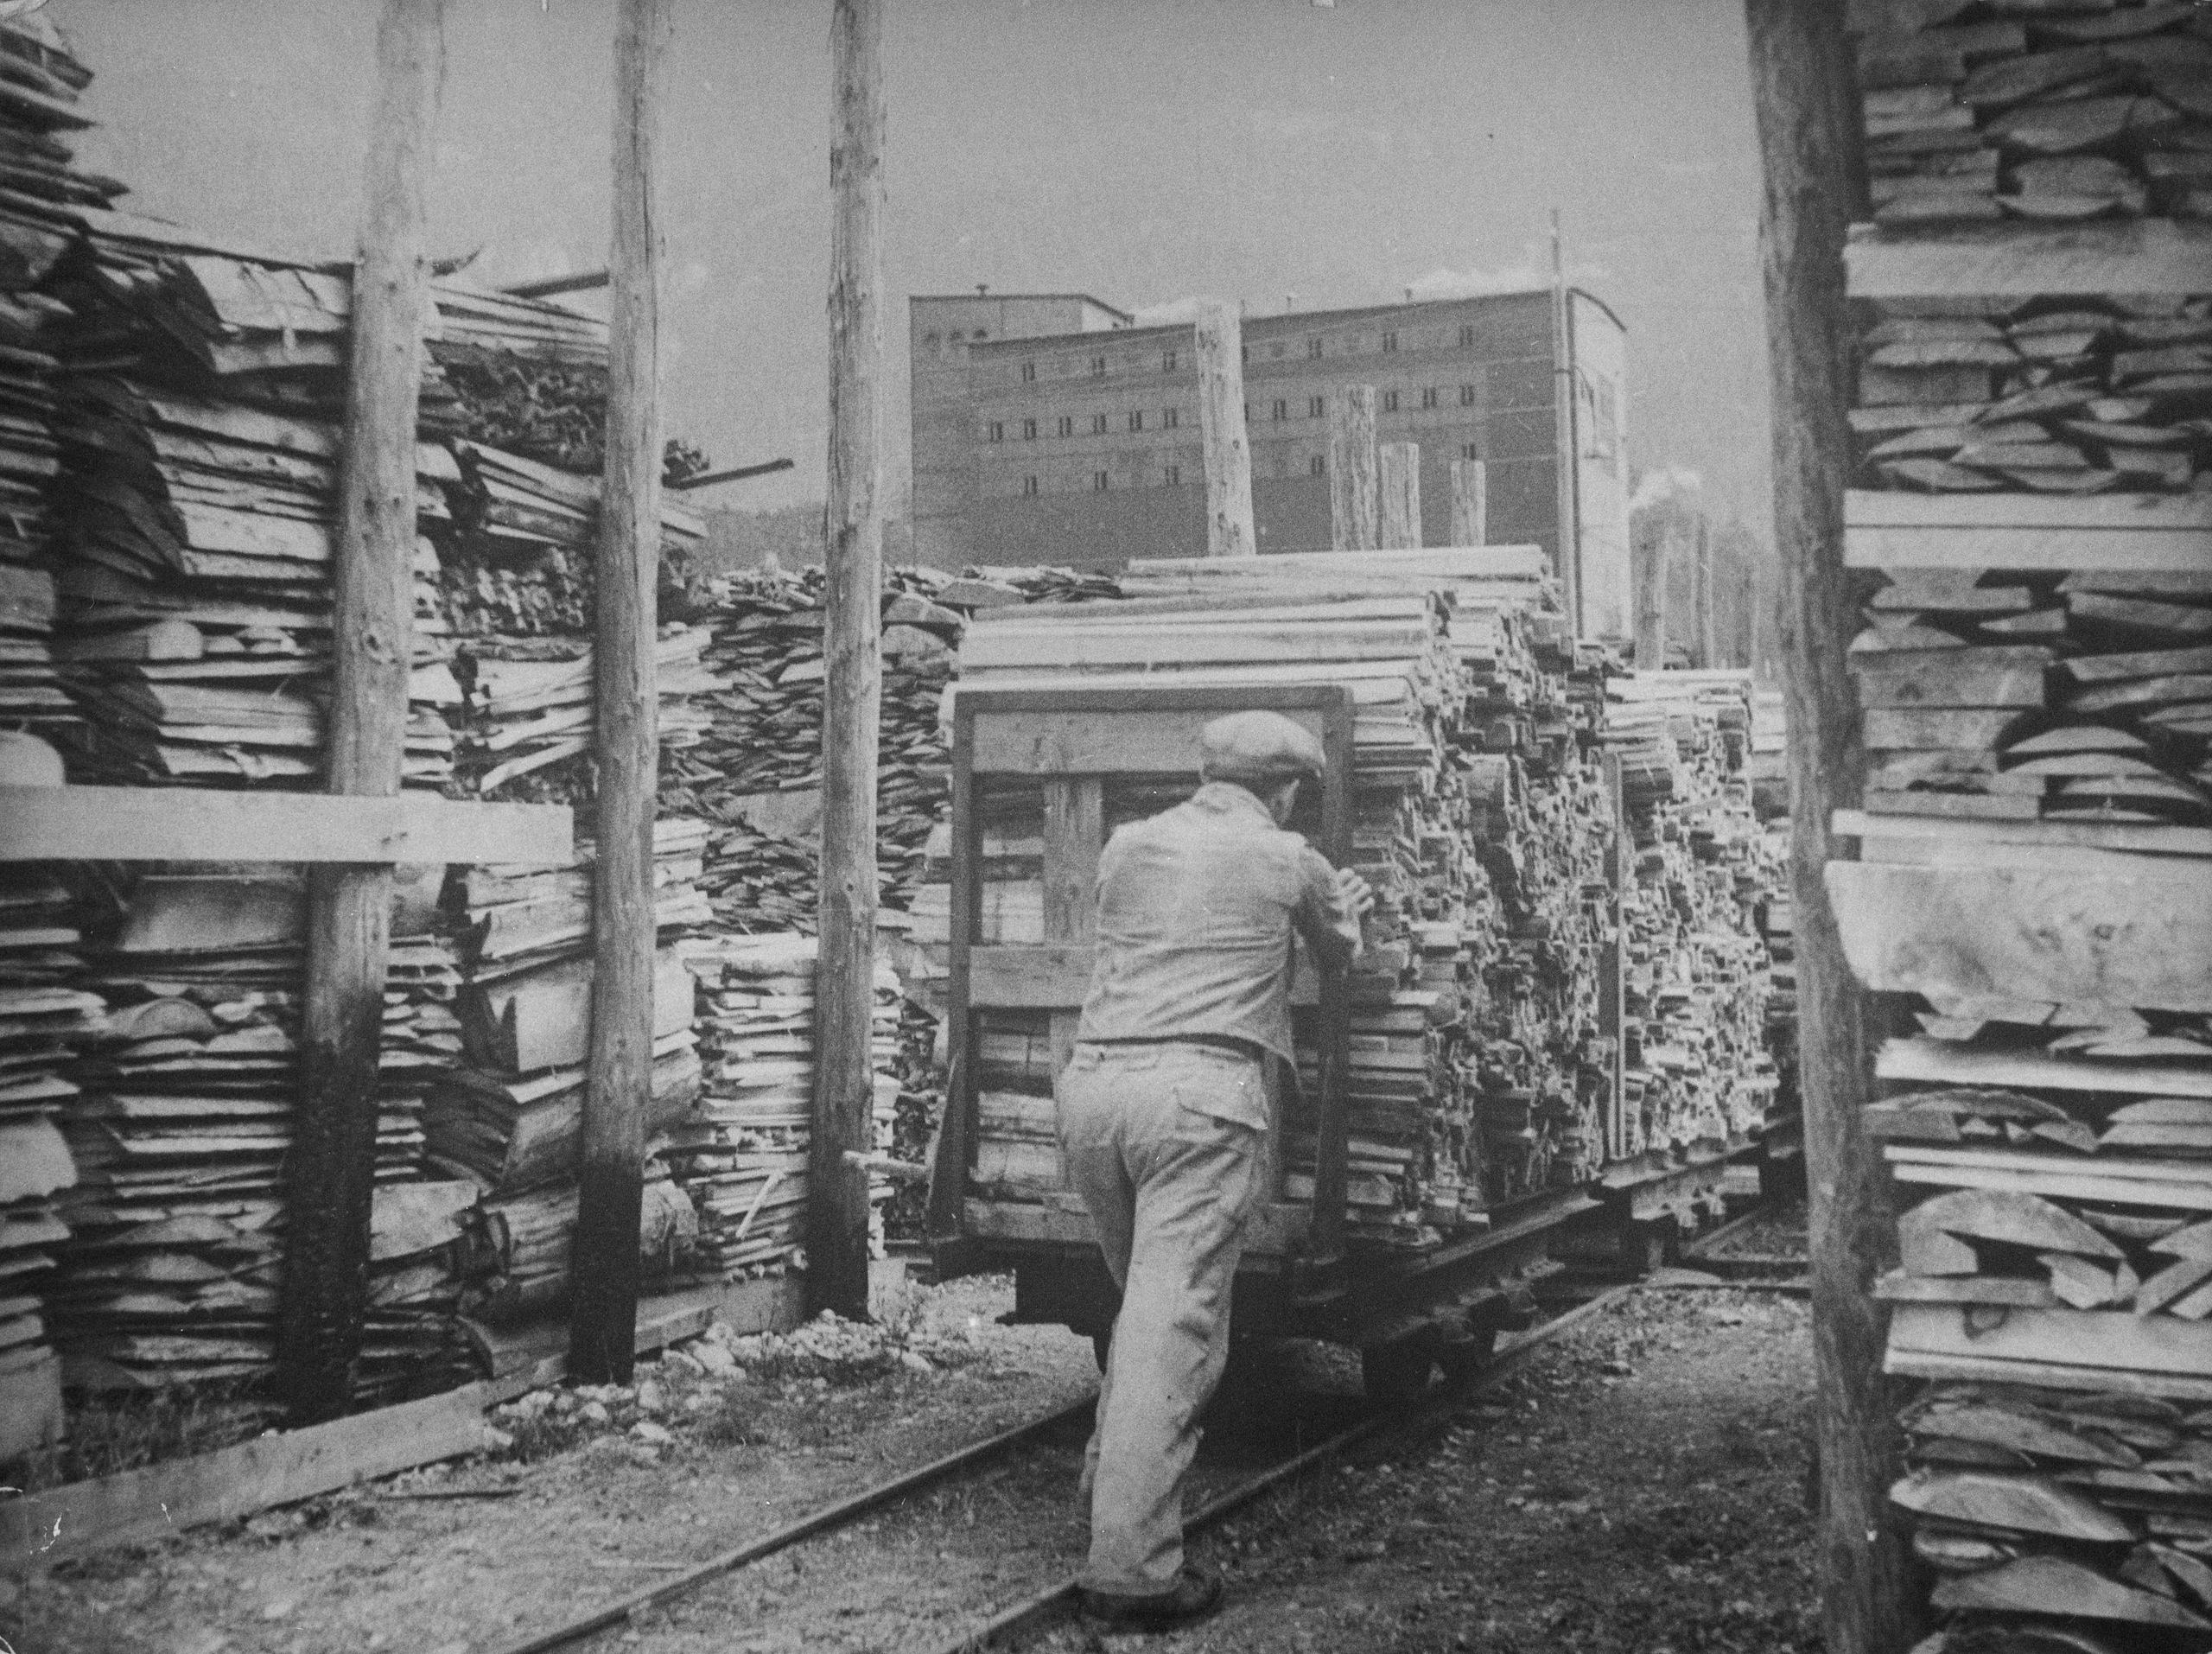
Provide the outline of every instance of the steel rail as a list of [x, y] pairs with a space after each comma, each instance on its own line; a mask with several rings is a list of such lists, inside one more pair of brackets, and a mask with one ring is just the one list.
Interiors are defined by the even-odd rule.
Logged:
[[[1524, 1365], [1537, 1348], [1624, 1300], [1639, 1288], [1632, 1282], [1612, 1288], [1510, 1341], [1482, 1370], [1464, 1384], [1452, 1385], [1408, 1411], [1373, 1415], [1220, 1494], [1185, 1517], [1185, 1535], [1204, 1530], [1276, 1486], [1364, 1440], [1389, 1428], [1415, 1426], [1444, 1416], [1457, 1406], [1497, 1386]], [[1080, 1589], [1072, 1576], [995, 1613], [988, 1621], [933, 1651], [933, 1654], [979, 1654], [1005, 1645], [999, 1639], [1037, 1630], [1063, 1617], [1074, 1603]]]

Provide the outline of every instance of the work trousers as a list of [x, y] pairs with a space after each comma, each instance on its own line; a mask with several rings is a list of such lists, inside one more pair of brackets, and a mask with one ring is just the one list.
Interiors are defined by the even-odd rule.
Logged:
[[1219, 1046], [1166, 1043], [1078, 1046], [1057, 1088], [1058, 1130], [1067, 1174], [1091, 1218], [1108, 1267], [1122, 1294], [1084, 1472], [1090, 1498], [1091, 1545], [1081, 1583], [1090, 1591], [1146, 1596], [1171, 1590], [1182, 1563], [1182, 1483], [1198, 1445], [1198, 1415], [1219, 1382], [1227, 1359], [1231, 1293], [1248, 1217], [1259, 1192], [1266, 1108], [1261, 1059]]

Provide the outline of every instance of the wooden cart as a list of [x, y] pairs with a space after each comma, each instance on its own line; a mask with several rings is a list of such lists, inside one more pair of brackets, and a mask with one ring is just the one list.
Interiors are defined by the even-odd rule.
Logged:
[[[1096, 875], [1105, 835], [1104, 789], [1113, 779], [1195, 781], [1198, 730], [1230, 710], [1271, 709], [1304, 723], [1321, 739], [1326, 761], [1314, 841], [1335, 866], [1351, 861], [1354, 694], [1340, 684], [1145, 689], [960, 690], [954, 706], [948, 1099], [931, 1180], [929, 1231], [940, 1275], [1007, 1270], [1016, 1279], [1016, 1320], [1064, 1324], [1103, 1345], [1119, 1303], [1078, 1199], [1065, 1189], [1040, 1202], [988, 1199], [969, 1187], [978, 1139], [977, 1019], [997, 1010], [1048, 1014], [1055, 1068], [1067, 1059], [1091, 969]], [[1234, 1326], [1240, 1337], [1313, 1337], [1359, 1347], [1370, 1388], [1397, 1392], [1425, 1384], [1433, 1361], [1453, 1366], [1482, 1359], [1529, 1282], [1549, 1269], [1548, 1241], [1561, 1225], [1600, 1206], [1585, 1190], [1551, 1191], [1493, 1212], [1491, 1227], [1417, 1252], [1356, 1250], [1346, 1244], [1348, 988], [1341, 976], [1301, 969], [1294, 1002], [1318, 1008], [1322, 1064], [1313, 1200], [1284, 1195], [1285, 1096], [1280, 1072], [1271, 1075], [1267, 1195], [1253, 1218], [1235, 1296]], [[1044, 941], [1040, 946], [981, 944], [983, 783], [992, 778], [1033, 782], [1042, 788]]]

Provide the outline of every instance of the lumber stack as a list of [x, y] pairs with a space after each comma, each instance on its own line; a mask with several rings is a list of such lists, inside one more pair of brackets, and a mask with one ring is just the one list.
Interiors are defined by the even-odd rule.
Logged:
[[1897, 227], [1986, 221], [2062, 225], [2148, 214], [2199, 219], [2212, 216], [2204, 154], [2212, 148], [2212, 35], [2196, 8], [2160, 0], [2106, 3], [1922, 6], [1898, 10], [1923, 27], [1891, 27], [1861, 37], [1858, 54], [1876, 222]]
[[[817, 947], [812, 936], [788, 932], [747, 936], [720, 934], [687, 945], [684, 961], [696, 975], [704, 1067], [703, 1096], [692, 1118], [673, 1133], [660, 1153], [697, 1212], [700, 1261], [724, 1278], [760, 1277], [804, 1266], [804, 1244], [815, 1073], [814, 1024]], [[900, 983], [887, 963], [878, 963], [874, 987], [874, 1143], [880, 1150], [893, 1147], [898, 1094]], [[883, 1211], [893, 1188], [879, 1171], [871, 1176], [873, 1240], [880, 1250], [884, 1239]]]
[[2212, 742], [2212, 586], [2202, 573], [2140, 570], [1896, 570], [1866, 609], [1867, 626], [1851, 646], [1868, 750], [1867, 808], [1878, 813], [1992, 821], [2198, 823], [2212, 813], [2208, 742]]
[[1758, 688], [1753, 691], [1750, 750], [1746, 771], [1751, 782], [1753, 806], [1763, 822], [1788, 815], [1787, 714], [1782, 690]]
[[[458, 1003], [464, 1059], [441, 1076], [429, 1097], [426, 1123], [428, 1157], [447, 1175], [467, 1180], [481, 1198], [466, 1214], [468, 1314], [492, 1323], [510, 1323], [559, 1308], [567, 1295], [590, 1026], [593, 854], [586, 843], [570, 866], [554, 868], [456, 867], [448, 871], [442, 900], [463, 968]], [[647, 1130], [663, 1131], [685, 1116], [700, 1094], [700, 1068], [692, 1027], [692, 987], [674, 949], [709, 913], [696, 885], [708, 831], [703, 821], [664, 817], [655, 824], [656, 925], [663, 945], [655, 982], [652, 1085]], [[671, 1265], [664, 1191], [647, 1199], [648, 1255]]]

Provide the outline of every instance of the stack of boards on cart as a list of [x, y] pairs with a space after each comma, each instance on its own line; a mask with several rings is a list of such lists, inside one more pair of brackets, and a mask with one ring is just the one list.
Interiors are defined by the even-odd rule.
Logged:
[[1746, 669], [1628, 672], [1605, 679], [1599, 740], [1620, 758], [1628, 867], [1620, 885], [1624, 1086], [1621, 1157], [1719, 1143], [1741, 1147], [1754, 1131], [1773, 1124], [1779, 1085], [1770, 1046], [1770, 958], [1756, 926], [1757, 910], [1783, 882], [1781, 847], [1757, 821], [1745, 772], [1753, 715], [1751, 675]]
[[[756, 1278], [803, 1267], [812, 1111], [816, 1084], [814, 1028], [817, 945], [812, 935], [769, 933], [753, 936], [713, 935], [685, 944], [683, 957], [698, 983], [698, 1017], [704, 1067], [702, 1097], [661, 1149], [697, 1207], [700, 1228], [696, 1250], [702, 1265], [729, 1279]], [[874, 980], [874, 1138], [879, 1150], [892, 1146], [897, 1097], [900, 983], [887, 962], [879, 962]], [[884, 1240], [883, 1208], [894, 1189], [880, 1172], [871, 1178], [872, 1240], [879, 1251]]]
[[[481, 1198], [469, 1210], [468, 1311], [474, 1319], [506, 1325], [562, 1308], [568, 1295], [591, 1017], [592, 855], [587, 845], [567, 868], [454, 867], [447, 875], [443, 916], [455, 935], [464, 976], [459, 1002], [465, 1059], [445, 1073], [431, 1095], [427, 1120], [429, 1155], [448, 1175], [469, 1179]], [[652, 1083], [647, 1132], [664, 1132], [687, 1116], [701, 1093], [690, 979], [676, 951], [682, 940], [709, 915], [697, 887], [707, 824], [665, 817], [654, 825], [655, 921], [660, 945], [654, 983]], [[696, 1225], [684, 1196], [653, 1163], [641, 1217], [641, 1254], [664, 1271], [674, 1266]]]

